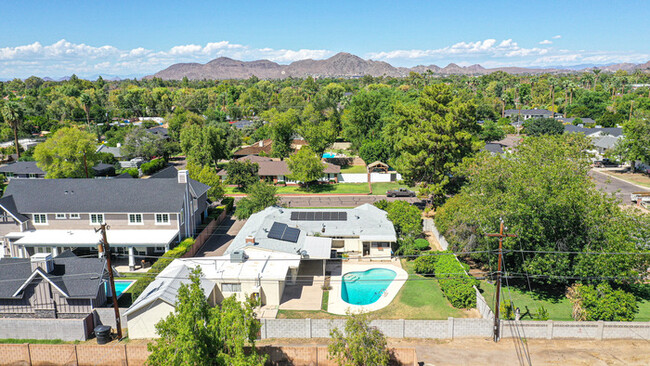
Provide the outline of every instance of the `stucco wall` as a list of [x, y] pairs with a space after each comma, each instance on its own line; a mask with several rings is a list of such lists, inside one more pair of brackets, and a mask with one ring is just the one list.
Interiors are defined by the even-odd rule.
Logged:
[[131, 314], [127, 315], [127, 320], [128, 334], [130, 339], [152, 338], [156, 338], [155, 324], [168, 315], [174, 310], [173, 306], [157, 299], [154, 303]]

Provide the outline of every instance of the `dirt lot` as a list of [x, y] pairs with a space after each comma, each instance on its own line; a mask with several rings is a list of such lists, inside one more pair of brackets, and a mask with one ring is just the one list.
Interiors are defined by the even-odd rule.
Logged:
[[[620, 340], [598, 341], [572, 340], [527, 340], [532, 365], [650, 365], [650, 342], [646, 340]], [[415, 347], [420, 365], [516, 365], [520, 364], [515, 348], [515, 342], [511, 339], [504, 339], [495, 344], [491, 339], [420, 340], [396, 340], [389, 340], [389, 346], [398, 347]], [[266, 340], [257, 344], [292, 345], [328, 344], [326, 339], [303, 340]]]

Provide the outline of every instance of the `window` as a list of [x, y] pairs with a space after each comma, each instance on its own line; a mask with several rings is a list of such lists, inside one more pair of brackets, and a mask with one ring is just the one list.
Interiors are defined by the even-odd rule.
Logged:
[[9, 178], [14, 177], [14, 173], [12, 172], [6, 172], [5, 175], [8, 179]]
[[47, 247], [35, 247], [35, 252], [38, 253], [49, 253], [51, 252], [51, 248]]
[[158, 246], [154, 247], [154, 252], [157, 253], [164, 253], [165, 251], [165, 247], [163, 246]]
[[38, 177], [37, 176], [36, 174], [31, 174], [31, 172], [28, 176], [28, 177], [33, 179]]
[[181, 208], [180, 213], [180, 224], [183, 225], [184, 223], [184, 210], [185, 209]]
[[128, 214], [128, 221], [129, 225], [142, 225], [143, 223], [143, 218], [142, 214], [138, 213], [139, 214]]
[[155, 214], [155, 224], [158, 225], [167, 225], [170, 223], [169, 220], [169, 214], [161, 213], [157, 214]]
[[104, 214], [99, 213], [97, 214], [90, 214], [90, 224], [103, 224], [104, 222]]
[[80, 214], [78, 213], [70, 213], [69, 215], [69, 219], [80, 219]]
[[234, 293], [237, 292], [241, 292], [241, 283], [222, 283], [222, 292], [230, 292]]
[[57, 213], [55, 216], [55, 217], [57, 220], [66, 219], [66, 214], [64, 213]]
[[45, 214], [33, 214], [33, 223], [36, 225], [46, 225], [48, 224], [47, 219], [47, 215]]

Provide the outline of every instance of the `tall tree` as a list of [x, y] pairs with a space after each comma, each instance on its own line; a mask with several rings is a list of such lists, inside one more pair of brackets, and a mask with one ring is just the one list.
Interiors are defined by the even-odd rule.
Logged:
[[370, 326], [368, 315], [364, 314], [354, 314], [348, 313], [344, 332], [336, 328], [329, 333], [332, 341], [328, 347], [329, 357], [335, 361], [339, 366], [360, 366], [371, 365], [376, 366], [387, 365], [390, 359], [387, 347], [387, 343], [385, 337], [381, 331], [375, 327]]
[[260, 179], [258, 175], [259, 165], [256, 163], [249, 161], [231, 160], [226, 167], [227, 176], [226, 183], [236, 185], [243, 191], [247, 191], [248, 187], [259, 181]]
[[80, 101], [86, 116], [87, 128], [90, 129], [90, 110], [92, 102], [91, 96], [86, 93], [82, 93], [80, 96]]
[[273, 143], [272, 148], [272, 157], [285, 158], [291, 154], [294, 131], [300, 124], [300, 113], [295, 109], [290, 109], [285, 112], [277, 112], [277, 110], [272, 110], [270, 113], [271, 116], [269, 126], [270, 126]]
[[336, 139], [337, 135], [337, 128], [336, 123], [333, 119], [325, 117], [320, 111], [316, 110], [313, 104], [309, 104], [304, 108], [302, 115], [302, 123], [297, 129], [301, 136], [308, 142], [311, 149], [317, 154], [321, 156], [326, 149], [331, 146]]
[[290, 172], [289, 179], [300, 182], [307, 186], [311, 183], [323, 177], [323, 173], [325, 165], [317, 155], [306, 145], [288, 158], [287, 162]]
[[72, 127], [65, 127], [58, 130], [49, 138], [44, 142], [36, 146], [34, 156], [38, 166], [46, 172], [46, 178], [81, 178], [85, 177], [90, 168], [95, 165], [97, 161], [96, 148], [96, 141], [93, 135], [88, 132]]
[[392, 161], [409, 185], [421, 181], [420, 195], [438, 199], [444, 196], [453, 180], [452, 169], [460, 163], [462, 159], [472, 154], [479, 149], [481, 144], [477, 137], [480, 128], [475, 119], [475, 107], [473, 103], [464, 101], [453, 94], [451, 88], [443, 83], [424, 88], [416, 104], [400, 105], [397, 109], [397, 118], [386, 126], [384, 134], [396, 139], [394, 150], [401, 153]]
[[531, 136], [552, 135], [556, 135], [564, 133], [564, 127], [562, 123], [556, 119], [552, 118], [533, 118], [524, 122], [524, 131], [527, 135]]
[[220, 176], [216, 172], [214, 167], [210, 166], [199, 166], [190, 162], [187, 164], [187, 168], [192, 179], [207, 185], [211, 188], [208, 189], [207, 195], [210, 200], [214, 202], [220, 201], [224, 196], [225, 190]]
[[159, 136], [151, 133], [142, 127], [137, 127], [130, 130], [126, 135], [121, 150], [124, 156], [130, 158], [141, 157], [148, 160], [164, 154], [165, 146], [165, 141]]
[[[189, 284], [182, 284], [179, 288], [174, 311], [167, 317], [156, 324], [156, 331], [160, 337], [146, 346], [150, 353], [146, 364], [153, 365], [177, 366], [186, 365], [240, 365], [263, 366], [267, 357], [258, 355], [255, 348], [255, 337], [261, 326], [253, 311], [254, 303], [250, 301], [239, 303], [234, 296], [224, 299], [219, 306], [212, 308], [207, 301], [201, 285], [202, 270], [198, 267], [191, 272]], [[251, 346], [251, 351], [246, 353], [245, 346]]]
[[2, 114], [3, 118], [9, 125], [13, 131], [14, 139], [14, 144], [17, 157], [20, 158], [20, 152], [18, 140], [18, 130], [22, 124], [24, 115], [24, 111], [21, 105], [14, 101], [6, 102], [2, 109]]
[[182, 151], [186, 156], [188, 161], [201, 165], [211, 165], [216, 167], [216, 162], [229, 156], [229, 151], [227, 147], [227, 138], [225, 130], [214, 126], [205, 126], [191, 125], [185, 127], [182, 131], [180, 137], [180, 143]]
[[620, 156], [629, 161], [634, 169], [636, 161], [640, 161], [650, 165], [650, 113], [638, 113], [627, 122], [623, 124], [623, 129], [624, 137], [617, 143], [616, 151]]
[[253, 214], [263, 210], [268, 207], [277, 205], [279, 201], [279, 197], [277, 195], [277, 189], [273, 186], [259, 181], [248, 187], [247, 196], [238, 201], [236, 205], [236, 210], [234, 216], [240, 220], [249, 218]]

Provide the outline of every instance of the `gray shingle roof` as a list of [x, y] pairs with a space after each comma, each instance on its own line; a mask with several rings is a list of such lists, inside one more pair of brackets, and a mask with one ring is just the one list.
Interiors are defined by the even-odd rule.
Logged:
[[0, 173], [4, 173], [25, 174], [40, 174], [44, 176], [45, 172], [37, 166], [35, 161], [19, 161], [0, 167]]
[[[4, 196], [12, 196], [18, 212], [24, 213], [89, 212], [109, 213], [148, 212], [179, 212], [183, 204], [185, 188], [183, 184], [179, 184], [176, 179], [12, 179], [7, 186]], [[197, 186], [202, 188], [206, 186], [196, 182]]]
[[[105, 259], [93, 258], [80, 258], [65, 252], [53, 259], [54, 264], [53, 269], [50, 273], [41, 272], [46, 277], [67, 294], [71, 298], [96, 298], [99, 288], [103, 282], [105, 263]], [[12, 298], [12, 296], [25, 282], [32, 274], [30, 258], [4, 258], [0, 260], [0, 280], [3, 284], [0, 288], [0, 298]]]
[[[178, 174], [178, 170], [173, 166], [168, 166], [150, 176], [149, 179], [172, 178], [177, 180]], [[210, 187], [202, 183], [192, 179], [190, 179], [189, 182], [194, 192], [197, 196], [201, 196], [208, 191]]]
[[608, 135], [616, 137], [623, 135], [622, 128], [617, 127], [609, 128], [588, 128], [571, 125], [564, 125], [564, 133], [583, 133], [587, 135], [591, 135], [600, 132], [601, 135]]
[[30, 219], [25, 216], [20, 214], [16, 207], [15, 203], [12, 196], [5, 196], [0, 199], [0, 207], [6, 211], [21, 223], [26, 222]]

